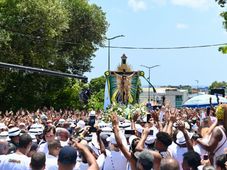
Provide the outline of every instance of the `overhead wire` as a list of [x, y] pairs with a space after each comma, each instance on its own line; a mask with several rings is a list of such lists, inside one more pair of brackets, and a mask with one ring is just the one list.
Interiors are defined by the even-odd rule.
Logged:
[[[227, 43], [216, 43], [212, 44], [194, 45], [182, 46], [158, 47], [145, 47], [127, 46], [109, 46], [105, 45], [99, 46], [102, 48], [122, 49], [131, 50], [173, 50], [188, 49], [203, 48], [207, 48], [214, 47], [223, 46], [227, 45]], [[14, 34], [23, 36], [28, 37], [34, 39], [46, 41], [52, 41], [58, 43], [74, 45], [77, 45], [77, 43], [68, 41], [58, 40], [43, 38], [40, 36], [36, 36], [28, 34], [26, 34], [10, 30], [3, 28], [7, 31], [14, 33]]]

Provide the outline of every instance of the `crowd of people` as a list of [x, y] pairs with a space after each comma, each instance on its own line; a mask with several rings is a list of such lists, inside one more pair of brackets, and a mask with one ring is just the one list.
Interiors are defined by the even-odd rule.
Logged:
[[16, 112], [8, 111], [0, 113], [0, 170], [24, 170], [28, 169], [35, 170], [114, 170], [182, 170], [227, 170], [227, 105], [221, 104], [217, 107], [199, 108], [181, 108], [179, 109], [168, 106], [162, 106], [161, 108], [149, 109], [145, 115], [136, 110], [130, 120], [118, 116], [114, 111], [111, 115], [111, 122], [104, 122], [102, 118], [106, 114], [101, 111], [90, 111], [54, 110], [54, 108], [45, 108], [32, 112], [22, 109]]

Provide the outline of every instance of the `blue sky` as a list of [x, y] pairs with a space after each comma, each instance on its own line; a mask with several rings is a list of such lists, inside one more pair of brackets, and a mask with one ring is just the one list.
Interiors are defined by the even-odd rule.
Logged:
[[[183, 46], [200, 45], [222, 43], [227, 43], [227, 33], [223, 27], [223, 20], [219, 14], [227, 8], [220, 8], [214, 0], [90, 0], [89, 3], [94, 3], [101, 7], [106, 14], [107, 19], [109, 26], [106, 36], [111, 37], [122, 34], [126, 36], [111, 41], [111, 46], [155, 47], [164, 47]], [[197, 82], [194, 80], [199, 80], [199, 86], [209, 85], [214, 81], [226, 81], [227, 55], [224, 55], [218, 51], [218, 47], [213, 47], [209, 48], [188, 49], [174, 50], [137, 50], [115, 49], [111, 49], [111, 70], [115, 70], [120, 63], [120, 58], [124, 53], [128, 58], [127, 60], [134, 70], [143, 70], [148, 78], [148, 70], [140, 66], [141, 64], [149, 66], [161, 65], [151, 70], [151, 83], [156, 86], [163, 85], [189, 85], [196, 86]], [[100, 48], [95, 54], [96, 56], [92, 62], [93, 68], [90, 73], [85, 74], [90, 79], [103, 75], [107, 68], [107, 64], [108, 48]], [[147, 85], [146, 81], [142, 80], [142, 85]]]

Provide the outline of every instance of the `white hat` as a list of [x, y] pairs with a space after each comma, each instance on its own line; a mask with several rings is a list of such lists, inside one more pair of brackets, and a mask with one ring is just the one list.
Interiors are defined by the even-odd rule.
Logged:
[[131, 123], [121, 123], [120, 122], [119, 127], [124, 129], [130, 127], [131, 127]]
[[32, 142], [37, 142], [37, 138], [36, 138], [35, 134], [31, 133], [27, 133], [31, 136], [32, 140]]
[[72, 121], [70, 124], [70, 128], [72, 128], [76, 127], [76, 126]]
[[95, 116], [96, 113], [93, 109], [89, 114], [89, 116]]
[[66, 119], [60, 119], [58, 122], [58, 124], [64, 124], [65, 120]]
[[137, 136], [133, 135], [132, 134], [129, 138], [129, 145], [131, 146], [132, 145], [132, 141], [137, 138], [139, 138]]
[[[186, 144], [186, 141], [184, 135], [182, 131], [179, 131], [176, 136], [176, 143], [179, 144]], [[191, 139], [191, 138], [193, 134], [188, 132], [187, 132], [190, 139]]]
[[10, 139], [8, 135], [8, 132], [6, 131], [4, 131], [0, 133], [0, 141], [10, 141]]
[[[109, 136], [111, 137], [109, 137], [105, 140], [109, 142], [112, 144], [117, 144], [114, 133], [113, 133]], [[124, 146], [127, 146], [127, 141], [123, 133], [121, 132], [123, 131], [119, 131], [120, 138]]]
[[42, 133], [43, 132], [39, 129], [30, 129], [29, 132], [30, 134], [37, 135], [41, 135]]
[[31, 125], [30, 129], [42, 129], [43, 131], [44, 128], [42, 124], [34, 123], [36, 124]]
[[106, 139], [106, 140], [112, 144], [117, 144], [115, 137], [115, 135], [114, 134], [110, 134], [112, 135]]
[[148, 135], [146, 141], [145, 142], [146, 144], [150, 144], [154, 143], [156, 138], [156, 134], [158, 133], [158, 129], [157, 128], [153, 126], [154, 127], [152, 127], [149, 129], [153, 131], [153, 134], [152, 135]]
[[78, 127], [83, 128], [85, 127], [85, 122], [82, 120], [80, 120], [77, 124]]
[[18, 136], [20, 134], [21, 130], [17, 127], [12, 127], [14, 128], [10, 128], [8, 132], [10, 138], [11, 137]]
[[102, 132], [112, 132], [112, 128], [110, 127], [105, 127], [101, 128]]
[[100, 129], [104, 128], [108, 126], [107, 123], [103, 122], [100, 122], [98, 125]]
[[8, 127], [3, 123], [0, 123], [0, 129], [4, 129]]
[[47, 116], [44, 114], [42, 114], [41, 117], [42, 120], [47, 119]]

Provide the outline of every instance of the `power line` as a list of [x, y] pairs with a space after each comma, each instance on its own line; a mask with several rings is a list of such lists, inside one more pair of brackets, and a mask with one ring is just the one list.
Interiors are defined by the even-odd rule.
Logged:
[[[214, 47], [223, 46], [227, 45], [227, 43], [217, 43], [213, 44], [197, 45], [180, 46], [164, 47], [145, 47], [127, 46], [111, 46], [103, 45], [99, 47], [106, 48], [118, 49], [135, 50], [173, 50], [188, 49], [203, 48], [207, 48]], [[28, 34], [26, 34], [10, 30], [3, 28], [6, 30], [13, 33], [18, 35], [27, 37], [33, 39], [35, 39], [41, 41], [50, 41], [63, 44], [78, 45], [78, 43], [67, 41], [58, 40], [43, 38], [40, 36], [36, 36]]]
[[[183, 46], [166, 47], [141, 47], [125, 46], [110, 46], [110, 48], [121, 49], [137, 50], [172, 50], [185, 49], [200, 48], [207, 48], [212, 47], [223, 46], [227, 45], [227, 43], [219, 43], [217, 44], [213, 44], [199, 45]], [[108, 48], [108, 46], [103, 46], [104, 48]]]

